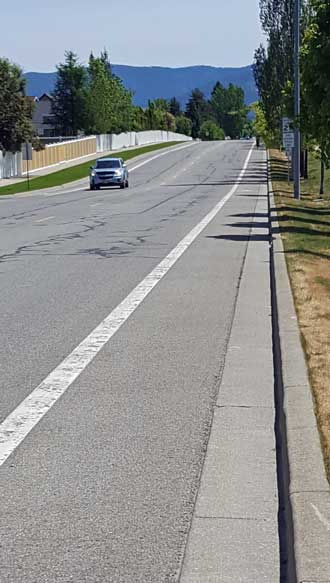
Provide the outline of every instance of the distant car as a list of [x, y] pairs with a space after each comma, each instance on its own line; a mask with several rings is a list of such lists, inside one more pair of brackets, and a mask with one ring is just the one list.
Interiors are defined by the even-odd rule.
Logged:
[[114, 186], [116, 185], [123, 189], [129, 186], [129, 175], [125, 162], [120, 158], [102, 158], [97, 160], [95, 166], [91, 167], [90, 172], [90, 190], [98, 190], [103, 186]]

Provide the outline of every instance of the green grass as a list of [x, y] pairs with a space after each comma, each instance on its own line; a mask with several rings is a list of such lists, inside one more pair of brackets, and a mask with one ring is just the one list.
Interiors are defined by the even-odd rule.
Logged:
[[271, 174], [276, 202], [279, 213], [279, 224], [285, 247], [285, 251], [287, 255], [301, 254], [310, 257], [330, 259], [330, 171], [326, 171], [326, 182], [327, 190], [325, 195], [321, 201], [318, 193], [320, 172], [319, 161], [314, 158], [310, 160], [310, 176], [308, 180], [302, 181], [302, 192], [301, 201], [293, 200], [293, 184], [288, 185], [287, 178], [286, 163], [279, 152], [271, 151]]
[[[96, 160], [89, 160], [89, 161], [75, 166], [53, 172], [46, 175], [33, 178], [30, 179], [30, 191], [39, 190], [59, 186], [82, 179], [88, 176], [90, 167]], [[123, 158], [126, 161], [139, 155], [158, 150], [179, 144], [181, 142], [169, 142], [159, 144], [146, 146], [130, 150], [124, 150], [113, 154], [114, 156]], [[28, 191], [28, 183], [26, 179], [17, 183], [2, 187], [0, 187], [0, 195], [11, 195]]]
[[[312, 199], [319, 198], [321, 166], [320, 160], [314, 154], [310, 153], [309, 155], [308, 174], [309, 174], [308, 179], [301, 179], [301, 192], [303, 196], [310, 197]], [[281, 192], [285, 194], [292, 194], [293, 190], [293, 183], [288, 184], [287, 179], [288, 174], [287, 169], [287, 161], [277, 150], [271, 150], [273, 153], [271, 163], [271, 176], [273, 182], [281, 182], [286, 184], [279, 185]], [[324, 194], [322, 197], [323, 200], [330, 200], [330, 169], [325, 169], [325, 175]]]
[[[315, 194], [318, 196], [320, 185], [320, 180], [321, 164], [319, 159], [317, 159], [315, 155], [310, 155], [309, 164], [309, 176], [307, 180], [302, 180], [302, 193], [306, 195], [310, 194], [311, 195]], [[325, 192], [322, 198], [330, 200], [330, 169], [325, 169], [325, 181], [324, 188]]]

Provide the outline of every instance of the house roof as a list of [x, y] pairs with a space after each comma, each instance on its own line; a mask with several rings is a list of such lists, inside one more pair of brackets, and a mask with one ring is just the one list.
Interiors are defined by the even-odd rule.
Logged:
[[48, 93], [44, 93], [39, 97], [39, 101], [40, 101], [45, 98], [46, 98], [51, 101], [53, 101], [53, 97]]

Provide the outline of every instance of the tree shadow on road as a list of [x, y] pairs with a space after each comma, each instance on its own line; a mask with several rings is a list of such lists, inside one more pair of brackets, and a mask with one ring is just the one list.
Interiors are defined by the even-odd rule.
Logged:
[[268, 234], [263, 235], [253, 234], [231, 234], [227, 235], [210, 235], [205, 237], [209, 239], [219, 240], [236, 241], [236, 242], [249, 241], [253, 241], [266, 242], [270, 240], [270, 238]]

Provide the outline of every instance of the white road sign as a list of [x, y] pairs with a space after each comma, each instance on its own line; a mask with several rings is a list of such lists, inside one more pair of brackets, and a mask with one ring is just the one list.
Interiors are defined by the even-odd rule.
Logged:
[[292, 120], [290, 120], [290, 119], [286, 117], [282, 119], [282, 135], [283, 145], [288, 155], [291, 155], [292, 148], [294, 147], [294, 131], [292, 128]]

